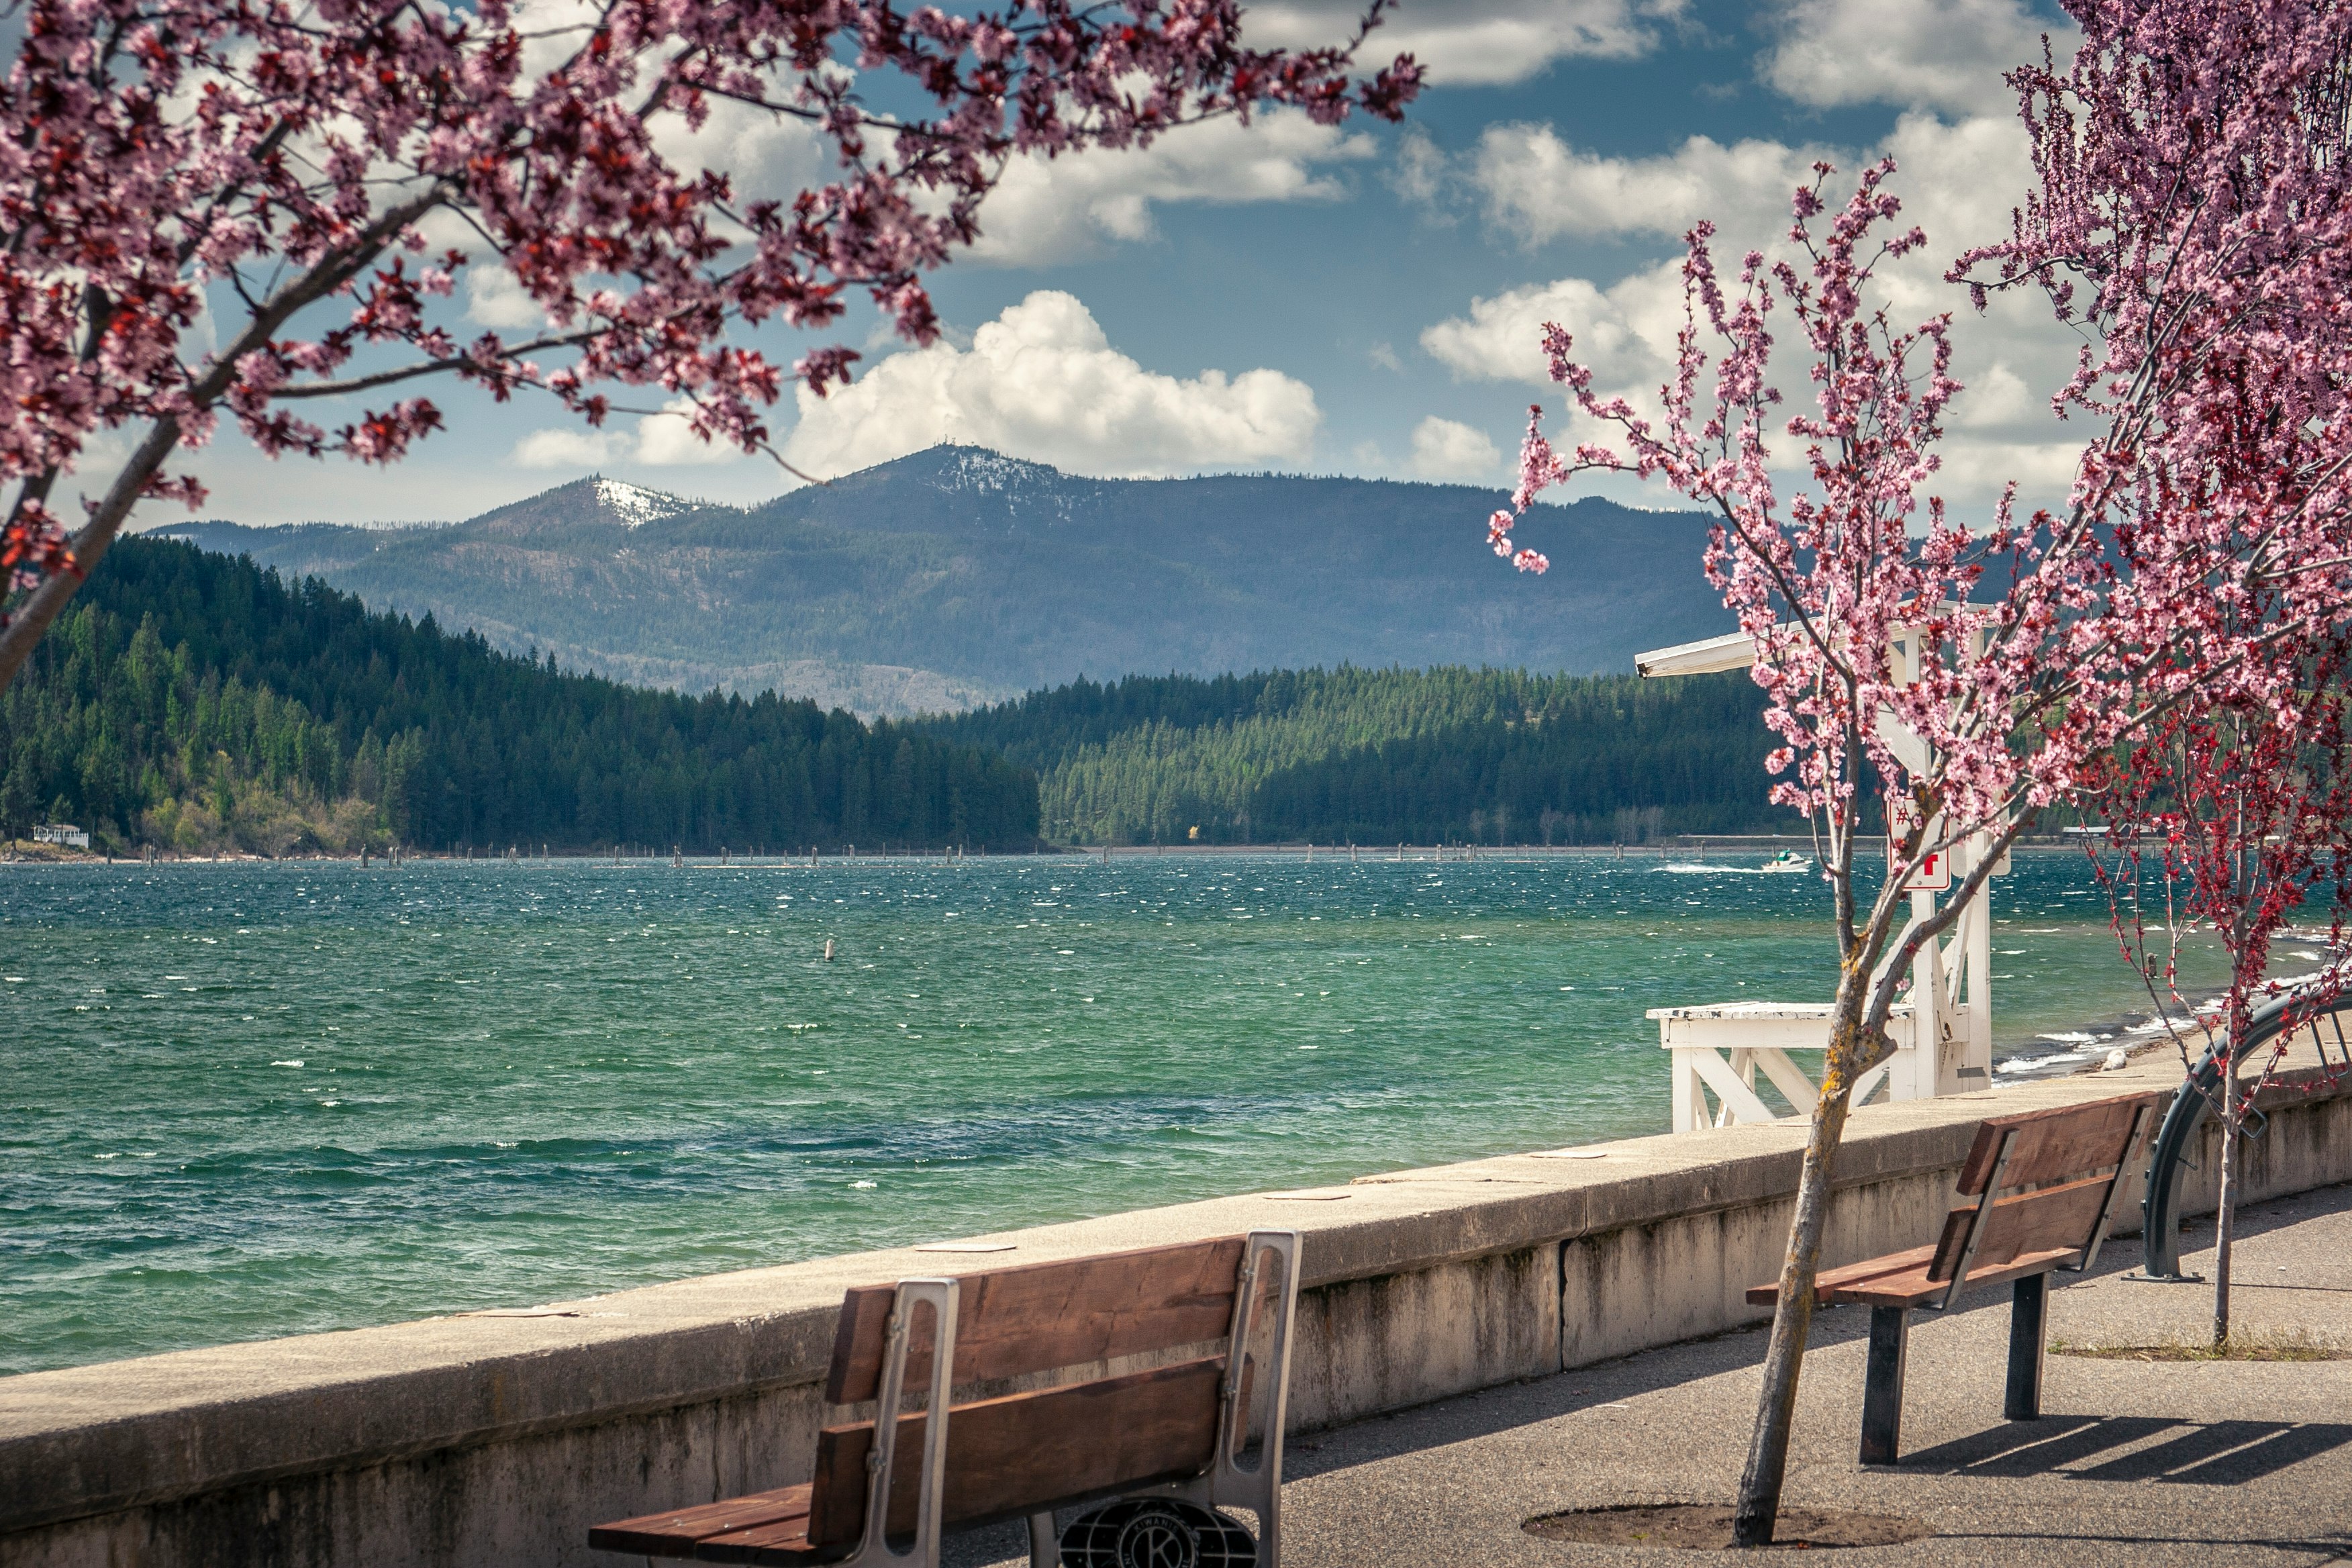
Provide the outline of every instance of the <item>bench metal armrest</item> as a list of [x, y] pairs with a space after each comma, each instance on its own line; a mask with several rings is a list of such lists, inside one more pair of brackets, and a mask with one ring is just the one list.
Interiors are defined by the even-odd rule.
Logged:
[[[1286, 1230], [1252, 1232], [1247, 1238], [1235, 1296], [1213, 1459], [1208, 1471], [1200, 1477], [1130, 1494], [1175, 1496], [1213, 1509], [1232, 1505], [1250, 1510], [1258, 1518], [1258, 1568], [1279, 1568], [1283, 1446], [1287, 1407], [1287, 1367], [1298, 1288], [1300, 1233]], [[1249, 1433], [1242, 1390], [1251, 1340], [1260, 1326], [1259, 1295], [1268, 1257], [1279, 1261], [1281, 1287], [1268, 1305], [1272, 1337], [1255, 1388], [1271, 1393], [1265, 1412], [1264, 1438], [1255, 1464], [1240, 1463]]]
[[[843, 1568], [896, 1568], [899, 1563], [937, 1564], [941, 1537], [948, 1430], [950, 1409], [960, 1284], [952, 1278], [904, 1279], [898, 1282], [888, 1325], [873, 1439], [866, 1457], [867, 1487], [865, 1525], [856, 1550]], [[897, 1438], [914, 1306], [928, 1301], [934, 1310], [934, 1344], [919, 1479], [916, 1537], [911, 1552], [902, 1555], [890, 1550], [886, 1536], [898, 1460]]]

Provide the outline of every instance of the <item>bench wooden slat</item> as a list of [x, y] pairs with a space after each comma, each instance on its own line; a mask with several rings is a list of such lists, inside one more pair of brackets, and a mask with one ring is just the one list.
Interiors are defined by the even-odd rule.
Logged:
[[[1820, 1273], [1816, 1282], [1816, 1301], [1823, 1305], [1844, 1303], [1915, 1306], [1943, 1298], [1950, 1281], [1931, 1278], [1927, 1270], [1936, 1248], [1931, 1245]], [[2004, 1282], [2063, 1263], [2079, 1254], [2079, 1247], [2022, 1254], [2007, 1260], [1971, 1267], [1968, 1284], [1978, 1285]], [[1769, 1306], [1777, 1301], [1777, 1284], [1752, 1287], [1744, 1293], [1749, 1305]]]
[[[1129, 1489], [1202, 1473], [1213, 1460], [1223, 1357], [1210, 1357], [1123, 1376], [956, 1405], [949, 1421], [943, 1520], [950, 1526], [1025, 1515], [1039, 1504], [1116, 1487]], [[819, 1435], [815, 1506], [807, 1537], [815, 1548], [855, 1542], [863, 1530], [871, 1421], [824, 1428]], [[902, 1459], [897, 1469], [887, 1530], [903, 1534], [915, 1529], [919, 1467]], [[926, 1416], [902, 1415], [897, 1443], [899, 1456], [919, 1455]]]
[[812, 1546], [807, 1538], [808, 1522], [805, 1517], [797, 1521], [735, 1531], [703, 1540], [694, 1552], [698, 1561], [785, 1565], [813, 1564], [839, 1559], [850, 1553], [850, 1545], [835, 1545], [821, 1549]]
[[2153, 1102], [2154, 1096], [2131, 1096], [2072, 1107], [2062, 1107], [1993, 1119], [1981, 1123], [1962, 1169], [1957, 1191], [1965, 1197], [1983, 1194], [2004, 1131], [2012, 1129], [2020, 1133], [2002, 1177], [2004, 1187], [2034, 1186], [2122, 1163], [2129, 1152], [2125, 1147], [2139, 1107]]
[[[1978, 1263], [2000, 1264], [2024, 1253], [2084, 1248], [2116, 1177], [2105, 1174], [2046, 1187], [2032, 1193], [1997, 1197], [1974, 1255]], [[1954, 1208], [1948, 1214], [1929, 1273], [1930, 1279], [1951, 1279], [1982, 1200]]]
[[[1825, 1303], [1831, 1300], [1829, 1292], [1915, 1268], [1924, 1268], [1933, 1258], [1935, 1244], [1927, 1244], [1913, 1249], [1818, 1272], [1816, 1279], [1816, 1301]], [[1778, 1281], [1748, 1288], [1744, 1299], [1751, 1305], [1773, 1305], [1778, 1300]]]
[[[1888, 1273], [1824, 1293], [1823, 1300], [1880, 1306], [1915, 1307], [1941, 1300], [1949, 1289], [1949, 1279], [1933, 1279], [1924, 1268]], [[1971, 1266], [1967, 1282], [1970, 1287], [2003, 1283], [2031, 1275], [2044, 1273], [2080, 1256], [2079, 1247], [2021, 1254], [2006, 1261]]]
[[591, 1549], [660, 1556], [690, 1556], [700, 1541], [731, 1531], [796, 1523], [803, 1528], [811, 1508], [812, 1484], [803, 1484], [596, 1526], [589, 1532]]
[[[1017, 1377], [1174, 1345], [1221, 1340], [1229, 1330], [1244, 1238], [1233, 1237], [993, 1270], [962, 1279], [953, 1373], [959, 1383]], [[852, 1289], [845, 1300], [825, 1396], [832, 1404], [858, 1404], [877, 1399], [895, 1285]], [[904, 1373], [908, 1388], [920, 1387], [929, 1374], [932, 1352], [920, 1313]]]

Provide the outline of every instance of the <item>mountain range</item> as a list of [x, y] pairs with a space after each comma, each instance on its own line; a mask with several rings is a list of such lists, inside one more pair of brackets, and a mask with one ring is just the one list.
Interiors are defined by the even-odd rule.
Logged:
[[394, 528], [320, 523], [260, 529], [211, 520], [156, 531], [354, 592], [370, 605], [477, 629], [496, 647], [552, 653], [565, 665], [652, 687], [780, 691], [875, 716], [958, 710], [1087, 675], [1228, 671], [1321, 665], [1487, 665], [1561, 673], [1628, 672], [1635, 652], [1730, 630], [1732, 622], [1699, 569], [1706, 520], [1696, 513], [1639, 510], [1600, 499], [1536, 508], [1515, 532], [1554, 563], [1541, 578], [1513, 573], [1483, 547], [1484, 519], [1507, 498], [1475, 487], [1273, 475], [1132, 480], [1087, 479], [971, 447], [940, 447], [748, 509], [708, 504], [593, 476], [450, 526]]

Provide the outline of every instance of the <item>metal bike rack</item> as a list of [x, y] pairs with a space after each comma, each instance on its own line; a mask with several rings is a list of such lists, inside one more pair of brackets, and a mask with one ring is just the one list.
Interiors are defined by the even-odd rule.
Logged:
[[[2202, 1277], [2183, 1275], [2179, 1268], [2179, 1190], [2190, 1144], [2214, 1100], [2221, 1075], [2221, 1047], [2210, 1047], [2190, 1069], [2159, 1128], [2148, 1157], [2143, 1210], [2144, 1279], [2184, 1283]], [[2320, 991], [2291, 991], [2257, 1010], [2251, 1018], [2240, 1058], [2269, 1044], [2298, 1019], [2313, 1030], [2322, 1064], [2338, 1071], [2352, 1071], [2352, 1048], [2332, 1010], [2347, 994], [2341, 986]], [[2328, 1021], [2345, 1061], [2331, 1064], [2319, 1027], [2323, 1015]], [[2247, 1130], [2249, 1137], [2260, 1137], [2264, 1120], [2258, 1113]]]

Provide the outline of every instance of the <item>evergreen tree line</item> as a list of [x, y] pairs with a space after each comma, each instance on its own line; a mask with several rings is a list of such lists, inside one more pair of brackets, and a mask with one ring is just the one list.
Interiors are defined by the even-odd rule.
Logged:
[[21, 836], [38, 818], [76, 821], [121, 847], [244, 848], [276, 854], [394, 841], [428, 849], [681, 845], [692, 851], [853, 845], [1021, 848], [1035, 843], [1039, 820], [1035, 775], [1000, 756], [909, 725], [875, 724], [802, 700], [660, 693], [558, 669], [555, 659], [498, 653], [478, 635], [366, 610], [355, 597], [174, 542], [131, 538], [117, 543], [0, 700], [0, 830]]
[[1762, 692], [1742, 673], [1652, 681], [1633, 677], [1546, 677], [1495, 668], [1372, 669], [1346, 667], [1216, 678], [1136, 677], [1108, 684], [1084, 680], [932, 723], [939, 735], [994, 749], [1039, 772], [1045, 833], [1059, 842], [1328, 842], [1637, 843], [1675, 833], [1802, 832], [1797, 815], [1769, 804]]

